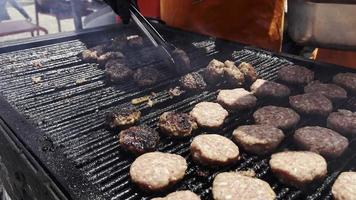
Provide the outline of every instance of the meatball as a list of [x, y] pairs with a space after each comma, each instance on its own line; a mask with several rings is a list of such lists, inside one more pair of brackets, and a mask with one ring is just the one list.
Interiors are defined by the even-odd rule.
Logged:
[[330, 99], [330, 100], [335, 102], [336, 101], [345, 100], [347, 97], [347, 92], [342, 88], [334, 84], [328, 84], [322, 83], [319, 81], [314, 81], [305, 86], [304, 89], [305, 93], [319, 93]]
[[327, 119], [327, 127], [332, 129], [346, 136], [351, 136], [356, 135], [356, 113], [346, 110], [338, 110], [338, 112], [335, 112], [331, 113]]
[[282, 141], [284, 137], [283, 131], [279, 129], [269, 125], [245, 125], [241, 126], [234, 130], [233, 134], [233, 138], [238, 145], [243, 148], [248, 152], [260, 155], [264, 155], [270, 153], [276, 149]]
[[128, 80], [132, 77], [133, 71], [129, 68], [118, 62], [111, 62], [109, 61], [106, 65], [105, 73], [107, 78], [110, 82], [119, 83], [121, 83]]
[[151, 200], [200, 200], [200, 197], [194, 193], [190, 191], [186, 190], [187, 191], [179, 191], [168, 194], [166, 197], [158, 198], [154, 198]]
[[272, 81], [269, 81], [261, 79], [257, 79], [251, 86], [250, 88], [252, 93], [258, 97], [265, 97], [282, 98], [287, 97], [289, 96], [291, 92], [289, 88], [286, 86], [282, 84], [277, 83]]
[[193, 69], [192, 68], [191, 64], [190, 59], [186, 53], [186, 52], [181, 49], [177, 48], [172, 52], [172, 56], [175, 62], [176, 67], [175, 71], [179, 73], [177, 74], [184, 74], [189, 72]]
[[243, 74], [236, 66], [234, 62], [230, 61], [225, 61], [225, 66], [226, 66], [224, 70], [224, 75], [226, 78], [228, 82], [232, 87], [236, 87], [241, 86], [244, 84], [245, 80], [244, 72]]
[[141, 116], [141, 112], [138, 110], [134, 108], [120, 108], [112, 112], [109, 112], [106, 117], [106, 121], [110, 128], [126, 128], [133, 125], [137, 122], [138, 122]]
[[186, 160], [182, 157], [178, 155], [166, 153], [158, 152], [150, 152], [142, 155], [135, 160], [132, 164], [130, 168], [130, 175], [132, 182], [139, 186], [141, 189], [149, 191], [160, 191], [165, 189], [173, 185], [181, 180], [184, 176], [187, 169], [187, 164]]
[[218, 103], [222, 105], [224, 108], [232, 110], [241, 110], [250, 109], [256, 106], [257, 98], [249, 92], [242, 88], [237, 88], [239, 89], [227, 90], [221, 90], [218, 95], [217, 98]]
[[233, 142], [227, 138], [216, 134], [206, 134], [200, 135], [195, 137], [192, 142], [190, 147], [193, 160], [197, 161], [203, 165], [216, 166], [222, 166], [232, 164], [236, 162], [239, 158], [239, 150], [237, 146]]
[[207, 82], [207, 83], [211, 84], [215, 84], [223, 79], [224, 74], [225, 64], [215, 59], [213, 59], [208, 65], [205, 70], [204, 73], [204, 77]]
[[185, 89], [195, 91], [203, 90], [206, 89], [207, 85], [204, 80], [203, 76], [196, 72], [192, 72], [184, 76], [180, 79], [181, 86]]
[[300, 116], [293, 110], [289, 108], [273, 106], [266, 106], [261, 108], [254, 112], [253, 117], [257, 125], [258, 124], [269, 125], [285, 130], [292, 128], [297, 125], [300, 119]]
[[137, 69], [133, 76], [134, 82], [140, 87], [151, 86], [157, 83], [157, 82], [161, 76], [160, 72], [157, 69], [149, 67], [145, 67]]
[[124, 59], [124, 55], [120, 52], [107, 52], [107, 53], [100, 55], [97, 59], [98, 64], [101, 66], [105, 66], [106, 63], [110, 60], [120, 60]]
[[218, 103], [206, 102], [202, 102], [195, 105], [195, 106], [190, 113], [190, 114], [196, 121], [200, 127], [207, 128], [218, 128], [222, 126], [226, 117], [228, 116], [228, 112], [220, 105]]
[[349, 143], [347, 139], [336, 132], [329, 129], [317, 126], [308, 126], [299, 129], [295, 132], [294, 136], [294, 140], [297, 145], [303, 150], [311, 151], [319, 154], [327, 158], [335, 158], [340, 156], [347, 148]]
[[258, 76], [256, 71], [254, 67], [250, 64], [245, 62], [242, 62], [238, 67], [239, 70], [244, 74], [245, 80], [248, 84], [250, 84], [257, 80]]
[[183, 137], [190, 136], [195, 129], [197, 129], [197, 124], [193, 118], [189, 115], [185, 113], [169, 112], [165, 112], [160, 116], [159, 121], [159, 127], [162, 132], [169, 136], [178, 137]]
[[260, 179], [241, 175], [240, 173], [232, 172], [225, 172], [217, 175], [213, 182], [212, 191], [214, 200], [233, 200], [231, 199], [238, 200], [273, 200], [277, 197], [275, 193], [268, 183]]
[[83, 51], [81, 55], [81, 57], [84, 61], [89, 62], [94, 62], [96, 61], [98, 57], [98, 53], [95, 51], [90, 50], [92, 49], [87, 49]]
[[327, 98], [323, 95], [318, 93], [307, 93], [305, 94], [297, 95], [289, 97], [289, 102], [292, 108], [299, 112], [299, 113], [311, 115], [315, 115], [326, 116], [332, 112], [333, 108], [332, 102]]
[[160, 139], [159, 135], [155, 130], [150, 128], [146, 126], [134, 126], [130, 128], [120, 132], [119, 137], [120, 146], [124, 149], [136, 155], [139, 155], [148, 152], [155, 151], [158, 145]]
[[314, 80], [314, 72], [304, 67], [295, 65], [290, 65], [282, 68], [278, 71], [278, 78], [282, 81], [291, 84], [305, 84], [309, 83]]
[[289, 151], [277, 153], [272, 155], [269, 163], [272, 171], [278, 178], [282, 182], [289, 185], [294, 186], [298, 188], [302, 188], [308, 184], [314, 181], [321, 179], [325, 177], [327, 173], [327, 164], [324, 158], [318, 154], [312, 152], [304, 151]]
[[339, 73], [333, 77], [333, 82], [350, 91], [354, 94], [356, 94], [356, 73]]
[[334, 198], [334, 200], [352, 200], [356, 199], [356, 172], [342, 172], [338, 177], [334, 183], [332, 187], [332, 194]]

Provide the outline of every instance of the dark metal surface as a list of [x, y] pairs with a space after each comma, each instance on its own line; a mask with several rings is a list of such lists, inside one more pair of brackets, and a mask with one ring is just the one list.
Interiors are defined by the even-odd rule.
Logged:
[[[76, 55], [86, 49], [86, 45], [90, 47], [121, 32], [105, 31], [105, 30], [56, 40], [49, 40], [32, 48], [26, 44], [17, 46], [20, 50], [0, 54], [0, 82], [1, 94], [7, 102], [1, 101], [1, 116], [15, 134], [30, 151], [49, 175], [71, 199], [146, 199], [152, 197], [152, 194], [143, 193], [131, 184], [128, 173], [130, 165], [134, 157], [122, 151], [118, 144], [118, 133], [107, 129], [104, 124], [105, 113], [118, 106], [129, 105], [133, 98], [156, 93], [152, 100], [156, 103], [153, 107], [143, 104], [136, 107], [142, 112], [143, 116], [140, 122], [156, 128], [157, 119], [163, 112], [173, 110], [189, 112], [196, 103], [203, 101], [214, 101], [217, 94], [217, 88], [224, 88], [228, 86], [222, 84], [200, 93], [187, 92], [172, 99], [167, 91], [178, 84], [178, 77], [168, 72], [160, 61], [140, 59], [150, 52], [149, 47], [137, 52], [124, 52], [129, 59], [129, 66], [136, 68], [146, 66], [156, 67], [165, 75], [156, 86], [148, 88], [138, 88], [131, 82], [120, 85], [111, 85], [105, 82], [104, 72], [95, 65], [84, 62]], [[280, 199], [331, 199], [330, 187], [340, 170], [352, 168], [355, 142], [352, 140], [350, 147], [344, 155], [336, 160], [329, 161], [329, 176], [322, 182], [317, 183], [304, 190], [298, 190], [279, 183], [271, 173], [268, 164], [268, 157], [260, 157], [243, 153], [241, 161], [230, 167], [215, 169], [202, 167], [192, 162], [189, 156], [190, 139], [174, 140], [163, 137], [158, 150], [179, 154], [187, 158], [189, 168], [183, 181], [170, 190], [189, 189], [201, 195], [202, 199], [211, 199], [210, 187], [215, 174], [224, 171], [253, 169], [259, 177], [269, 182]], [[294, 62], [312, 68], [316, 73], [317, 80], [330, 81], [334, 73], [347, 70], [338, 67], [305, 61], [288, 57], [288, 60], [283, 57], [279, 58], [268, 52], [248, 48], [207, 37], [159, 27], [160, 32], [177, 46], [187, 52], [197, 70], [206, 66], [211, 59], [216, 58], [221, 60], [230, 59], [237, 62], [244, 61], [253, 64], [262, 78], [272, 80], [276, 79], [276, 73], [281, 66]], [[230, 138], [233, 129], [240, 125], [254, 123], [251, 119], [252, 111], [232, 113], [219, 133]], [[325, 125], [325, 119], [303, 117], [299, 126], [308, 125]], [[259, 99], [258, 106], [273, 104], [288, 106], [286, 101], [274, 102], [264, 99]], [[350, 97], [347, 101], [335, 107], [350, 108], [355, 104], [355, 97]], [[289, 136], [278, 150], [294, 149]], [[31, 64], [35, 60], [40, 61], [44, 67], [35, 67]], [[31, 79], [35, 77], [41, 77], [40, 83], [34, 84]], [[137, 32], [131, 27], [127, 27], [125, 34]], [[20, 120], [11, 107], [20, 113], [25, 119]], [[301, 93], [301, 88], [292, 88], [293, 93]], [[292, 131], [286, 135], [291, 136]]]

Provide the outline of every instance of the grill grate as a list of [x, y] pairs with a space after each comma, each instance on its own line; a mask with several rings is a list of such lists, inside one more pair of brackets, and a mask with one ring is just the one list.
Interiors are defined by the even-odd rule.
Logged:
[[[159, 116], [164, 112], [174, 110], [178, 111], [189, 112], [196, 103], [203, 101], [214, 101], [217, 94], [217, 88], [212, 88], [199, 94], [187, 92], [178, 97], [171, 98], [168, 92], [170, 88], [178, 84], [178, 79], [165, 70], [159, 62], [142, 63], [133, 58], [130, 62], [136, 67], [147, 65], [159, 68], [165, 75], [159, 84], [150, 88], [142, 89], [135, 87], [133, 83], [128, 83], [120, 85], [110, 85], [105, 82], [103, 71], [99, 69], [96, 64], [89, 64], [82, 61], [77, 54], [87, 48], [81, 40], [71, 40], [64, 42], [18, 51], [0, 54], [0, 86], [2, 95], [18, 110], [37, 127], [45, 133], [51, 145], [43, 147], [43, 151], [51, 151], [59, 147], [76, 168], [84, 173], [87, 181], [97, 186], [105, 199], [147, 199], [151, 198], [150, 194], [143, 193], [131, 184], [128, 173], [133, 158], [122, 151], [118, 144], [117, 134], [107, 130], [104, 125], [105, 113], [116, 107], [130, 104], [131, 99], [155, 92], [156, 96], [152, 100], [156, 103], [152, 108], [147, 105], [137, 106], [143, 114], [141, 122], [155, 128]], [[353, 163], [346, 165], [353, 154], [354, 150], [350, 148], [341, 158], [329, 162], [329, 176], [322, 182], [313, 185], [305, 191], [298, 190], [286, 186], [278, 182], [271, 173], [268, 164], [268, 157], [262, 157], [254, 156], [243, 153], [241, 161], [233, 166], [218, 169], [202, 167], [192, 162], [189, 157], [189, 146], [192, 139], [175, 140], [162, 138], [159, 149], [161, 151], [179, 154], [187, 158], [189, 166], [185, 179], [171, 190], [189, 189], [201, 195], [202, 199], [211, 199], [210, 187], [215, 174], [222, 171], [253, 169], [259, 177], [269, 182], [277, 194], [277, 199], [331, 199], [330, 186], [342, 168], [351, 169]], [[227, 49], [223, 51], [219, 50], [214, 39], [210, 39], [195, 37], [196, 41], [183, 37], [175, 36], [174, 43], [187, 52], [197, 69], [205, 66], [213, 58], [224, 59], [228, 58], [237, 62], [244, 61], [253, 64], [258, 71], [260, 77], [273, 81], [279, 68], [292, 62], [268, 54], [246, 49], [233, 52]], [[251, 119], [252, 111], [236, 113], [231, 113], [220, 133], [230, 138], [233, 130], [239, 125], [253, 123]], [[317, 78], [324, 81], [329, 81], [333, 73], [320, 70], [315, 68]], [[287, 106], [287, 102], [271, 102], [266, 99], [259, 99], [258, 106], [275, 104]], [[301, 125], [323, 124], [324, 122], [310, 118], [303, 118]], [[288, 137], [279, 150], [294, 148]], [[348, 107], [355, 102], [354, 96], [344, 103], [337, 107]], [[44, 67], [37, 68], [32, 64], [34, 60], [40, 61]], [[41, 77], [40, 83], [32, 83], [33, 77]], [[300, 88], [292, 88], [294, 94], [300, 92]], [[151, 48], [141, 50], [147, 53]], [[81, 79], [80, 85], [76, 82]]]

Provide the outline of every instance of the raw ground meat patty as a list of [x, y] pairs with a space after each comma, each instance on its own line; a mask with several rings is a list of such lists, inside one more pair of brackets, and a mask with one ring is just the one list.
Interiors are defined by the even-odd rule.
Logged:
[[207, 102], [202, 102], [195, 105], [195, 106], [190, 113], [191, 116], [195, 119], [199, 126], [206, 128], [218, 128], [223, 125], [225, 119], [228, 115], [228, 113], [221, 105], [217, 103]]
[[290, 65], [288, 66], [282, 67], [278, 72], [278, 78], [282, 81], [291, 84], [306, 84], [314, 80], [314, 72], [304, 67], [295, 65]]
[[347, 148], [349, 143], [347, 139], [333, 130], [317, 126], [309, 126], [297, 129], [294, 135], [294, 140], [297, 145], [303, 150], [311, 151], [319, 154], [327, 158], [335, 158], [340, 156]]
[[233, 135], [234, 140], [239, 146], [244, 148], [248, 152], [260, 155], [268, 154], [275, 150], [284, 138], [283, 131], [279, 129], [269, 125], [245, 125], [241, 126], [234, 130]]
[[197, 91], [206, 89], [207, 85], [204, 80], [203, 76], [196, 72], [192, 72], [192, 73], [187, 74], [180, 79], [180, 83], [183, 88], [188, 90]]
[[160, 116], [159, 123], [159, 127], [162, 132], [169, 136], [179, 137], [183, 137], [190, 136], [193, 130], [197, 129], [197, 124], [194, 119], [190, 115], [185, 113], [169, 112], [165, 112]]
[[355, 200], [356, 198], [356, 172], [345, 172], [341, 173], [334, 183], [332, 187], [332, 192], [334, 199], [335, 200]]
[[225, 172], [217, 175], [213, 182], [212, 191], [214, 200], [274, 200], [276, 197], [275, 193], [268, 183], [260, 179], [246, 176], [240, 174], [235, 172]]
[[356, 73], [339, 73], [333, 77], [333, 82], [350, 91], [354, 94], [356, 94]]
[[256, 106], [257, 98], [248, 91], [242, 88], [236, 88], [238, 89], [228, 90], [221, 90], [218, 95], [217, 98], [218, 103], [221, 104], [224, 108], [232, 110], [241, 110], [250, 109]]
[[304, 114], [315, 115], [326, 116], [330, 114], [332, 112], [333, 108], [332, 102], [327, 98], [323, 95], [318, 93], [305, 93], [307, 94], [302, 94], [289, 97], [289, 100], [291, 107], [300, 113]]
[[206, 81], [210, 84], [215, 84], [223, 79], [224, 74], [225, 64], [215, 59], [213, 59], [208, 65], [204, 71], [204, 77]]
[[338, 112], [335, 112], [331, 113], [327, 119], [327, 127], [332, 129], [346, 136], [349, 136], [356, 135], [356, 113], [348, 110], [338, 110]]
[[231, 164], [235, 162], [239, 159], [239, 150], [237, 146], [229, 139], [225, 137], [215, 134], [206, 134], [200, 135], [195, 137], [192, 142], [190, 147], [193, 160], [194, 160], [204, 165], [217, 166], [223, 165], [227, 165]]
[[159, 198], [154, 198], [151, 200], [200, 200], [200, 197], [194, 193], [190, 191], [186, 190], [187, 191], [177, 191], [169, 194], [165, 197]]
[[120, 146], [124, 149], [137, 155], [152, 151], [155, 151], [160, 139], [159, 135], [155, 130], [150, 128], [146, 126], [135, 126], [128, 129], [124, 130], [120, 132], [119, 137]]
[[330, 99], [332, 101], [336, 101], [345, 100], [347, 97], [347, 91], [335, 84], [330, 84], [322, 83], [319, 81], [314, 81], [305, 86], [304, 88], [304, 92], [307, 93], [319, 93]]
[[286, 86], [282, 84], [277, 83], [272, 81], [269, 81], [261, 79], [257, 79], [251, 86], [250, 88], [252, 93], [258, 97], [267, 97], [282, 98], [287, 97], [289, 96], [291, 92], [289, 88]]
[[158, 152], [150, 152], [142, 155], [135, 160], [132, 164], [130, 168], [130, 176], [133, 183], [134, 183], [144, 190], [153, 191], [157, 191], [165, 189], [168, 187], [173, 185], [179, 181], [183, 178], [187, 169], [187, 164], [186, 160], [182, 157], [178, 155], [166, 153]]
[[300, 116], [293, 110], [289, 108], [273, 106], [265, 106], [261, 108], [254, 112], [253, 117], [256, 123], [257, 124], [270, 125], [284, 130], [289, 129], [295, 126], [299, 122], [300, 118]]
[[304, 151], [288, 151], [284, 152], [273, 154], [269, 163], [272, 171], [278, 178], [282, 182], [296, 187], [301, 188], [314, 181], [319, 180], [325, 177], [327, 173], [327, 164], [324, 158], [318, 154], [312, 152]]

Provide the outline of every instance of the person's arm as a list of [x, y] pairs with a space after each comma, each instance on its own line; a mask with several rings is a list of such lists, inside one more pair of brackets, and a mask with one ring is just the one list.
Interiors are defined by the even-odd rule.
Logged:
[[17, 10], [27, 19], [31, 21], [31, 18], [28, 14], [19, 3], [15, 0], [9, 0], [9, 3]]

